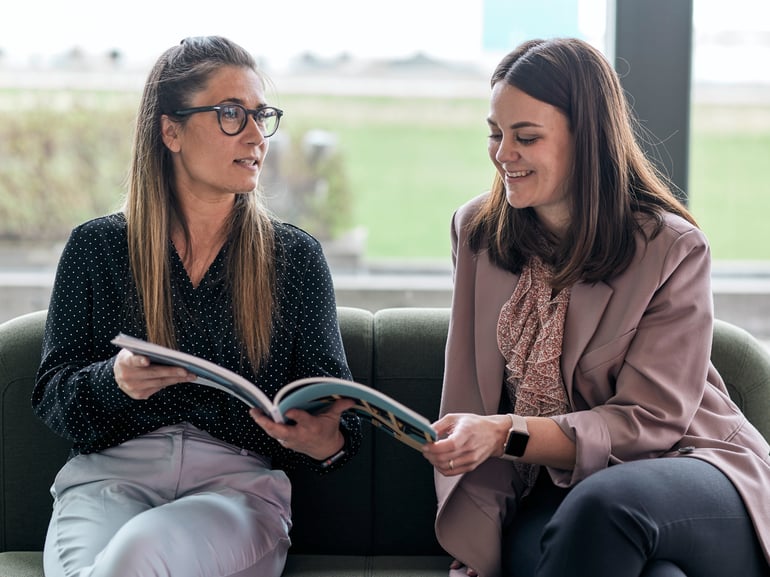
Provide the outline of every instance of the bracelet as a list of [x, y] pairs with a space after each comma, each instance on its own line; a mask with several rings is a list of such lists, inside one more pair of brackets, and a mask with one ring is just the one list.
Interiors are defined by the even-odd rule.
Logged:
[[345, 449], [345, 445], [339, 451], [327, 458], [320, 461], [321, 468], [325, 469], [329, 467], [341, 459], [347, 452]]
[[349, 446], [349, 442], [348, 435], [341, 429], [342, 434], [344, 441], [342, 447], [335, 453], [328, 457], [324, 459], [319, 460], [319, 464], [322, 469], [326, 469], [328, 468], [341, 459], [347, 454]]

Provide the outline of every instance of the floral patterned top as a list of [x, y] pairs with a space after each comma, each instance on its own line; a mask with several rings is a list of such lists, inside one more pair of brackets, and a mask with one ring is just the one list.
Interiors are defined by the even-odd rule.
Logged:
[[[552, 272], [539, 258], [534, 257], [525, 265], [512, 295], [502, 308], [498, 321], [497, 334], [498, 346], [506, 361], [506, 390], [515, 414], [523, 416], [548, 416], [564, 414], [571, 411], [560, 368], [565, 318], [570, 296], [570, 288], [565, 288], [554, 295], [550, 283]], [[533, 486], [539, 472], [539, 466], [516, 461], [515, 465], [528, 490]]]

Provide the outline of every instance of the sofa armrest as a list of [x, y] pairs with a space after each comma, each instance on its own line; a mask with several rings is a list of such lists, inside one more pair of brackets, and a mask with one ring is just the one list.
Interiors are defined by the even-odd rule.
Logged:
[[42, 548], [52, 505], [49, 489], [57, 471], [65, 462], [70, 448], [69, 443], [53, 433], [32, 414], [31, 394], [40, 360], [42, 339], [46, 315], [44, 310], [27, 314], [0, 324], [0, 489], [0, 550], [36, 550]]
[[740, 408], [752, 424], [770, 441], [770, 351], [746, 330], [723, 320], [715, 319], [711, 360], [725, 382], [731, 398]]

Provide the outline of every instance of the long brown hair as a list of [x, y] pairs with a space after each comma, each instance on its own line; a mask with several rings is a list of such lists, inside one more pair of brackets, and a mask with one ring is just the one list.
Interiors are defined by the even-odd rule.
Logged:
[[578, 281], [594, 282], [616, 276], [629, 265], [636, 249], [634, 234], [642, 231], [634, 213], [643, 213], [656, 220], [653, 236], [661, 229], [663, 212], [672, 212], [695, 224], [693, 218], [672, 192], [669, 184], [644, 154], [635, 137], [634, 129], [639, 127], [631, 112], [617, 75], [603, 55], [589, 44], [576, 38], [526, 41], [503, 58], [491, 76], [491, 85], [506, 82], [536, 99], [558, 108], [568, 119], [575, 150], [570, 191], [570, 224], [566, 235], [560, 239], [553, 238], [540, 224], [532, 208], [515, 209], [508, 204], [502, 179], [496, 174], [486, 203], [470, 224], [470, 245], [476, 251], [488, 248], [490, 259], [500, 267], [518, 273], [531, 256], [538, 255], [554, 265], [553, 287], [562, 288]]
[[[213, 73], [223, 66], [246, 67], [259, 74], [254, 58], [241, 47], [221, 36], [188, 38], [163, 53], [152, 68], [145, 85], [137, 117], [127, 194], [123, 210], [127, 219], [129, 259], [149, 340], [170, 347], [176, 346], [169, 265], [170, 235], [172, 223], [178, 223], [187, 234], [187, 227], [177, 203], [171, 157], [161, 138], [161, 116], [186, 107], [194, 94], [203, 89]], [[228, 243], [227, 280], [231, 295], [235, 327], [241, 341], [245, 356], [255, 370], [268, 354], [275, 302], [274, 233], [272, 222], [256, 191], [238, 195], [227, 230]]]

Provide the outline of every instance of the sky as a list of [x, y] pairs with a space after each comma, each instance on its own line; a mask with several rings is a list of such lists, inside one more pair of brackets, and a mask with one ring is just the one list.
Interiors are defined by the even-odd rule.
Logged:
[[102, 0], [25, 0], [5, 5], [0, 22], [0, 43], [9, 58], [38, 54], [44, 57], [65, 51], [76, 45], [88, 52], [104, 53], [118, 47], [130, 60], [151, 59], [186, 36], [217, 34], [227, 36], [259, 56], [280, 62], [306, 51], [329, 57], [348, 51], [361, 58], [402, 57], [421, 51], [453, 59], [473, 59], [479, 54], [482, 11], [482, 0], [464, 0], [460, 3], [437, 0], [280, 0], [222, 3], [197, 0], [132, 0], [128, 2], [106, 2]]
[[[281, 68], [305, 51], [328, 59], [347, 52], [358, 59], [405, 58], [420, 52], [444, 60], [475, 62], [482, 60], [483, 0], [256, 0], [221, 4], [196, 0], [131, 0], [123, 3], [100, 0], [22, 0], [6, 2], [0, 15], [0, 46], [4, 62], [20, 65], [49, 63], [76, 47], [88, 56], [103, 56], [113, 49], [121, 51], [125, 62], [149, 66], [160, 53], [186, 36], [220, 34], [231, 38], [274, 67]], [[707, 44], [696, 53], [695, 73], [713, 77], [740, 78], [741, 74], [759, 74], [756, 70], [767, 68], [770, 52], [770, 2], [766, 0], [730, 0], [728, 11], [723, 0], [693, 0], [696, 38], [714, 39], [723, 31], [737, 32], [728, 48]], [[607, 0], [575, 0], [579, 7], [579, 27], [587, 39], [602, 47]], [[512, 1], [547, 3], [553, 0], [508, 0]], [[770, 72], [765, 73], [770, 84]]]

